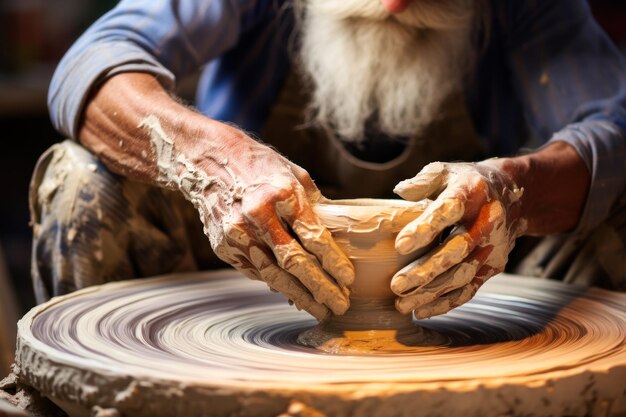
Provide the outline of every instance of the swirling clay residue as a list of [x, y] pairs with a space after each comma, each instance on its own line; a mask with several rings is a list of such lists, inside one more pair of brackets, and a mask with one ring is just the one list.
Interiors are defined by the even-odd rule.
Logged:
[[87, 414], [92, 407], [115, 408], [124, 415], [148, 416], [199, 415], [275, 416], [285, 411], [294, 400], [323, 414], [337, 416], [462, 415], [466, 416], [529, 415], [616, 415], [626, 398], [626, 295], [599, 290], [586, 290], [558, 283], [503, 275], [492, 278], [471, 302], [445, 315], [424, 321], [420, 325], [444, 335], [450, 342], [446, 345], [416, 347], [412, 353], [366, 356], [332, 355], [299, 345], [296, 341], [298, 334], [317, 323], [309, 316], [290, 307], [281, 295], [268, 292], [266, 287], [230, 270], [114, 283], [82, 290], [34, 308], [20, 321], [15, 371], [21, 381], [36, 387], [74, 415]]

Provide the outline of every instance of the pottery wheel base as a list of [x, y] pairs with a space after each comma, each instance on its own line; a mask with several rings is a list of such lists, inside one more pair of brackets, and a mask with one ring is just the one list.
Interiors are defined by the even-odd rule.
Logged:
[[413, 329], [401, 331], [395, 330], [340, 330], [320, 324], [300, 334], [297, 339], [298, 343], [332, 354], [357, 355], [412, 353], [419, 353], [423, 347], [445, 345], [449, 343], [449, 339], [435, 331], [415, 325]]
[[270, 292], [264, 284], [248, 280], [232, 270], [113, 283], [85, 289], [35, 307], [18, 323], [18, 339], [14, 371], [22, 383], [29, 384], [57, 402], [72, 416], [89, 415], [95, 407], [116, 409], [123, 416], [278, 416], [294, 402], [327, 416], [498, 416], [502, 415], [547, 416], [619, 416], [626, 412], [626, 295], [593, 289], [587, 290], [558, 283], [503, 275], [490, 279], [472, 301], [446, 315], [418, 322], [422, 326], [450, 340], [446, 345], [414, 346], [415, 352], [377, 355], [333, 355], [298, 344], [298, 335], [317, 324], [308, 314], [294, 310], [281, 295]]

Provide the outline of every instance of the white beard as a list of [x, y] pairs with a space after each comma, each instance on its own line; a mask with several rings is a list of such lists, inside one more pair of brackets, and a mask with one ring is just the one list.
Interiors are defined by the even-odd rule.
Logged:
[[411, 136], [417, 134], [435, 118], [444, 99], [459, 88], [472, 56], [471, 34], [473, 14], [473, 0], [412, 0], [408, 9], [397, 15], [389, 14], [378, 0], [310, 0], [304, 6], [300, 63], [312, 86], [312, 99], [309, 107], [311, 121], [332, 129], [345, 141], [361, 142], [364, 138], [366, 124], [389, 136]]

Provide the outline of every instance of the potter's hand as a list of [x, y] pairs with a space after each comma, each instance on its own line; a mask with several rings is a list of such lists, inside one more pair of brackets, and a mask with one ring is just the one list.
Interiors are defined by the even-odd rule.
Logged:
[[348, 309], [347, 287], [354, 279], [353, 267], [314, 213], [311, 205], [323, 197], [305, 171], [232, 126], [213, 120], [176, 102], [152, 75], [141, 73], [122, 73], [109, 78], [89, 101], [80, 135], [83, 143], [103, 158], [113, 171], [127, 177], [179, 191], [196, 207], [215, 253], [249, 277], [265, 281], [271, 288], [284, 294], [300, 308], [304, 309], [319, 319], [324, 319], [329, 313], [342, 314]]
[[524, 231], [526, 222], [520, 218], [520, 199], [522, 192], [492, 159], [479, 163], [431, 163], [413, 178], [400, 182], [393, 191], [405, 199], [416, 201], [427, 198], [435, 199], [422, 214], [399, 233], [396, 240], [396, 248], [402, 255], [430, 245], [448, 226], [454, 226], [449, 236], [439, 245], [397, 273], [391, 283], [391, 288], [399, 297], [395, 303], [399, 312], [408, 313], [414, 310], [418, 319], [442, 314], [470, 300], [479, 288], [487, 279], [503, 270], [515, 241]]
[[312, 204], [323, 198], [306, 171], [292, 163], [268, 147], [253, 140], [243, 133], [233, 129], [230, 133], [235, 136], [230, 147], [221, 150], [219, 157], [201, 151], [187, 169], [188, 182], [183, 179], [181, 189], [197, 208], [205, 227], [205, 231], [217, 256], [251, 278], [265, 281], [270, 288], [284, 294], [300, 309], [304, 309], [320, 320], [326, 319], [330, 311], [338, 315], [343, 314], [349, 307], [347, 286], [354, 280], [354, 269], [312, 209]]

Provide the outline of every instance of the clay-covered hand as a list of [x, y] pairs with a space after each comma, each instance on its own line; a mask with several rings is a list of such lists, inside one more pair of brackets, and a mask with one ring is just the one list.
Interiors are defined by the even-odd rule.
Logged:
[[264, 281], [273, 290], [284, 294], [299, 308], [307, 311], [319, 320], [327, 318], [330, 312], [340, 316], [349, 308], [348, 287], [355, 278], [352, 264], [335, 243], [330, 233], [322, 224], [311, 206], [323, 198], [307, 172], [289, 161], [270, 148], [259, 143], [233, 128], [226, 146], [206, 150], [206, 145], [187, 150], [176, 157], [174, 181], [177, 187], [198, 210], [207, 236], [217, 256], [251, 278]]
[[[524, 232], [527, 223], [520, 216], [520, 199], [523, 191], [500, 168], [499, 161], [495, 159], [476, 163], [431, 163], [413, 178], [400, 182], [393, 191], [405, 199], [415, 201], [426, 199], [433, 200], [419, 217], [404, 228], [397, 236], [396, 247], [399, 253], [406, 254], [428, 246], [441, 237], [445, 237], [442, 243], [436, 245], [425, 254], [398, 272], [392, 279], [391, 288], [399, 296], [396, 301], [396, 308], [403, 313], [415, 312], [416, 318], [420, 319], [442, 314], [469, 301], [484, 282], [495, 274], [503, 271], [516, 239]], [[449, 235], [444, 236], [449, 227], [453, 227]]]
[[142, 73], [124, 72], [108, 79], [95, 93], [88, 103], [80, 133], [81, 142], [103, 159], [111, 170], [126, 177], [181, 192], [197, 209], [215, 253], [249, 277], [265, 281], [271, 288], [284, 294], [300, 308], [305, 309], [320, 320], [330, 313], [343, 314], [348, 308], [347, 288], [354, 279], [353, 267], [315, 215], [311, 206], [323, 197], [306, 172], [235, 127], [209, 118], [176, 102], [153, 76]]

